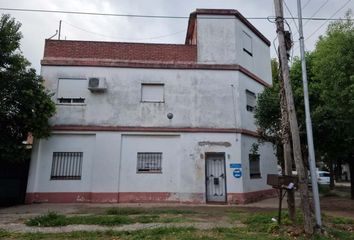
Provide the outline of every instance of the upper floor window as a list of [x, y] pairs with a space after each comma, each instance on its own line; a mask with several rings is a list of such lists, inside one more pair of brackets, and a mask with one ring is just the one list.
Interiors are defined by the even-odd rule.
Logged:
[[87, 94], [88, 90], [87, 89], [87, 80], [85, 79], [68, 79], [60, 78], [58, 82], [57, 101], [58, 103], [63, 104], [81, 104], [85, 103], [85, 101]]
[[144, 102], [164, 102], [164, 84], [160, 83], [142, 83], [141, 86], [141, 101]]
[[253, 112], [255, 111], [256, 103], [256, 95], [255, 93], [248, 90], [246, 90], [246, 107], [247, 111]]
[[250, 35], [243, 31], [242, 36], [243, 51], [250, 55], [251, 56], [253, 56], [252, 41], [252, 37]]

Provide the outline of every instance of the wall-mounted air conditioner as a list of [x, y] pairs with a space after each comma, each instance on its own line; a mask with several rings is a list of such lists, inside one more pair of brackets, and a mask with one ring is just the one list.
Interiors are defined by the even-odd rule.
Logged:
[[90, 77], [88, 80], [88, 89], [92, 92], [105, 92], [107, 90], [106, 79], [101, 77]]

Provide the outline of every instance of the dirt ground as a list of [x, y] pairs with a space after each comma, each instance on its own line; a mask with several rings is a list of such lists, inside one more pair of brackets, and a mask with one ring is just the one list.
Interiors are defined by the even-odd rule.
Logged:
[[[202, 205], [182, 204], [170, 204], [166, 203], [162, 204], [111, 204], [107, 203], [103, 204], [74, 203], [70, 204], [53, 204], [45, 203], [39, 204], [21, 205], [9, 207], [4, 207], [0, 208], [0, 228], [17, 231], [22, 229], [24, 231], [31, 232], [32, 228], [24, 225], [24, 220], [50, 212], [54, 212], [65, 215], [90, 214], [99, 214], [112, 207], [132, 207], [155, 208], [191, 209], [197, 211], [203, 215], [201, 218], [193, 219], [193, 223], [197, 229], [204, 229], [223, 226], [224, 227], [229, 227], [231, 226], [223, 217], [220, 213], [235, 210], [243, 210], [254, 212], [258, 212], [273, 211], [278, 209], [278, 198], [270, 198], [254, 203], [242, 205], [212, 205], [206, 204]], [[329, 216], [340, 217], [345, 217], [354, 219], [354, 201], [349, 198], [349, 187], [339, 187], [329, 193], [320, 197], [321, 207], [322, 213]], [[162, 224], [155, 223], [153, 224], [134, 224], [127, 227], [135, 229], [158, 227]], [[72, 231], [72, 227], [87, 230], [78, 225], [78, 226], [68, 226], [59, 230], [54, 227], [53, 231]], [[286, 201], [286, 197], [282, 201], [282, 206], [285, 213], [287, 206]], [[296, 206], [300, 207], [300, 199], [296, 196]], [[101, 226], [97, 226], [98, 230], [107, 228]], [[213, 219], [205, 219], [206, 215]], [[182, 225], [186, 223], [179, 223], [176, 225]], [[90, 225], [85, 228], [91, 229]], [[123, 227], [118, 226], [117, 230]], [[209, 213], [204, 215], [202, 213]]]

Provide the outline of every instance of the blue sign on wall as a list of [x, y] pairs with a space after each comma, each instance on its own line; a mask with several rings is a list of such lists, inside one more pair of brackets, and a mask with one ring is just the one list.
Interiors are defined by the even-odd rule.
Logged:
[[230, 168], [241, 168], [241, 164], [239, 163], [231, 163], [230, 166]]
[[236, 178], [240, 178], [242, 176], [242, 172], [241, 169], [237, 168], [233, 171], [233, 176]]

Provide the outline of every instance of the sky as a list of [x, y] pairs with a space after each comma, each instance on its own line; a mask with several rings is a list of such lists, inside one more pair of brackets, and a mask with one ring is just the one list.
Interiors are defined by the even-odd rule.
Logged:
[[[57, 13], [19, 12], [0, 9], [0, 13], [9, 14], [22, 24], [21, 31], [23, 35], [21, 42], [21, 49], [24, 55], [32, 64], [35, 69], [40, 73], [40, 60], [42, 59], [45, 40], [55, 34], [62, 19], [61, 39], [73, 40], [133, 42], [184, 44], [188, 20], [187, 18], [176, 19], [137, 18], [106, 16], [80, 15]], [[84, 0], [58, 0], [54, 1], [42, 0], [0, 0], [0, 8], [12, 8], [92, 12], [122, 14], [178, 16], [188, 17], [191, 12], [198, 8], [237, 9], [244, 17], [274, 17], [274, 9], [273, 0]], [[345, 13], [349, 9], [354, 10], [354, 0], [302, 0], [303, 12], [303, 17], [334, 18], [343, 18]], [[310, 51], [314, 49], [318, 37], [326, 32], [327, 25], [332, 21], [304, 21], [304, 34], [306, 50]], [[259, 20], [249, 19], [251, 23], [272, 42], [271, 51], [271, 56], [276, 57], [275, 49], [277, 45], [275, 24], [265, 19]], [[287, 21], [294, 36], [295, 45], [293, 55], [299, 55], [298, 38], [297, 30], [298, 20], [288, 19]], [[297, 17], [297, 0], [284, 0], [290, 11], [284, 7], [284, 15]]]

